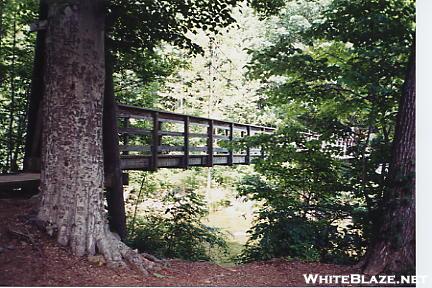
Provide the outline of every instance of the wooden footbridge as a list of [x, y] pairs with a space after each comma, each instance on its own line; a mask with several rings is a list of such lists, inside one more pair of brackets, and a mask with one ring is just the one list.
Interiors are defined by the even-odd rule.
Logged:
[[[155, 171], [159, 168], [211, 167], [217, 165], [250, 164], [253, 159], [264, 155], [260, 148], [247, 148], [240, 150], [233, 148], [233, 143], [243, 138], [263, 133], [272, 133], [275, 128], [254, 125], [250, 125], [170, 112], [118, 104], [115, 113], [117, 122], [114, 131], [118, 136], [118, 156], [121, 170], [132, 170]], [[40, 127], [36, 127], [31, 147], [25, 159], [25, 173], [0, 176], [0, 187], [5, 187], [6, 185], [19, 186], [20, 182], [38, 181], [37, 173], [40, 169]]]
[[[130, 170], [155, 171], [160, 168], [170, 168], [211, 167], [217, 165], [250, 165], [253, 159], [263, 156], [263, 151], [258, 147], [235, 148], [241, 146], [234, 144], [243, 138], [265, 133], [272, 133], [275, 128], [244, 124], [137, 107], [119, 104], [115, 104], [114, 99], [104, 102], [103, 139], [105, 183], [111, 228], [124, 238], [126, 234], [126, 221], [123, 192], [123, 185], [127, 183], [127, 175], [123, 172]], [[17, 187], [34, 189], [38, 186], [39, 180], [41, 149], [41, 124], [40, 110], [37, 106], [29, 111], [29, 126], [27, 132], [23, 173], [11, 175], [0, 175], [0, 191], [4, 188], [12, 189]], [[352, 140], [346, 139], [333, 144], [322, 144], [341, 146], [346, 154], [348, 147], [353, 145]], [[318, 139], [316, 134], [308, 134], [308, 139]]]
[[[104, 145], [104, 150], [110, 150], [107, 146], [118, 146], [113, 150], [118, 150], [118, 155], [116, 155], [119, 160], [121, 170], [132, 170], [155, 171], [159, 168], [211, 167], [217, 165], [229, 165], [242, 164], [249, 165], [254, 158], [264, 155], [259, 147], [255, 148], [235, 149], [232, 144], [243, 138], [263, 133], [271, 133], [275, 128], [254, 125], [250, 125], [206, 118], [119, 104], [116, 108], [116, 127], [104, 135], [114, 133], [119, 136], [108, 135], [119, 140], [113, 145]], [[25, 172], [32, 172], [30, 178], [34, 180], [34, 172], [40, 172], [40, 133], [33, 133], [39, 136], [34, 140], [30, 154], [25, 157]], [[15, 183], [19, 183], [19, 176], [15, 175], [13, 178]], [[4, 185], [6, 181], [0, 179], [0, 185]], [[104, 154], [113, 154], [110, 151]], [[104, 161], [110, 162], [109, 158]]]
[[160, 168], [210, 167], [218, 165], [250, 164], [252, 159], [263, 155], [260, 148], [247, 148], [243, 150], [233, 149], [232, 144], [242, 138], [263, 133], [271, 133], [274, 128], [243, 124], [200, 117], [147, 109], [124, 105], [118, 105], [117, 117], [119, 122], [118, 129], [121, 145], [119, 145], [121, 170], [150, 170], [154, 171]]
[[[262, 133], [271, 133], [275, 128], [243, 124], [176, 113], [112, 103], [104, 108], [104, 152], [105, 186], [107, 190], [108, 209], [110, 213], [110, 223], [113, 229], [123, 237], [125, 236], [125, 217], [123, 191], [123, 184], [127, 184], [127, 175], [123, 171], [130, 170], [155, 171], [160, 168], [170, 168], [211, 167], [217, 165], [235, 165], [240, 164], [249, 165], [254, 158], [260, 157], [264, 154], [259, 147], [252, 148], [236, 149], [234, 143], [244, 138]], [[0, 189], [29, 188], [35, 190], [39, 183], [39, 179], [41, 152], [41, 134], [42, 126], [40, 112], [30, 111], [28, 132], [25, 150], [24, 167], [23, 173], [6, 175], [0, 175]]]

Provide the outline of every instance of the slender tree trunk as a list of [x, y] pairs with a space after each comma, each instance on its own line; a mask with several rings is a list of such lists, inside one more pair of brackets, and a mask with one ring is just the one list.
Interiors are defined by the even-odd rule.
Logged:
[[368, 251], [363, 273], [374, 275], [381, 273], [410, 273], [415, 274], [415, 153], [415, 50], [415, 45], [413, 45], [407, 75], [405, 81], [396, 124], [395, 138], [392, 153], [392, 160], [389, 175], [389, 184], [383, 199], [382, 205], [383, 213], [382, 221], [379, 228], [379, 234], [376, 241], [372, 243]]
[[[17, 172], [19, 169], [18, 160], [23, 147], [23, 134], [25, 127], [28, 108], [28, 101], [26, 101], [25, 104], [25, 113], [20, 114], [17, 123], [18, 128], [17, 131], [17, 137], [15, 143], [15, 145], [11, 162], [11, 168], [12, 172]], [[27, 98], [29, 94], [29, 90], [27, 88], [26, 95]]]
[[15, 71], [16, 67], [15, 68], [16, 54], [16, 38], [17, 34], [16, 23], [16, 12], [14, 12], [13, 21], [13, 31], [12, 56], [10, 78], [10, 89], [11, 101], [9, 109], [9, 116], [8, 139], [8, 152], [6, 165], [8, 170], [11, 171], [13, 170], [12, 163], [12, 159], [14, 147], [14, 143], [13, 138], [14, 134], [13, 132], [15, 109], [15, 94], [16, 90], [15, 83], [15, 75], [16, 75]]
[[[24, 160], [23, 167], [24, 171], [40, 171], [40, 165], [41, 151], [40, 142], [41, 144], [42, 116], [41, 109], [44, 90], [44, 83], [43, 79], [44, 77], [45, 55], [45, 37], [46, 33], [45, 30], [39, 30], [37, 34], [33, 66], [31, 88], [28, 101], [27, 124], [24, 152]], [[47, 20], [48, 8], [45, 1], [40, 1], [39, 8], [39, 20]]]
[[[2, 46], [3, 42], [3, 37], [5, 32], [5, 28], [3, 26], [3, 19], [5, 4], [5, 0], [0, 0], [0, 61], [4, 62], [3, 61], [3, 56], [4, 58]], [[0, 88], [2, 87], [4, 79], [4, 75], [0, 75]]]
[[105, 77], [104, 31], [104, 0], [72, 0], [70, 1], [49, 1], [48, 26], [46, 33], [46, 62], [44, 80], [42, 151], [42, 162], [41, 181], [42, 199], [38, 217], [45, 224], [48, 233], [56, 236], [59, 244], [66, 246], [70, 246], [74, 254], [80, 256], [101, 253], [110, 264], [123, 265], [125, 259], [144, 272], [152, 263], [145, 259], [122, 243], [119, 237], [110, 231], [103, 201], [104, 176], [102, 138], [102, 117]]
[[122, 171], [120, 165], [120, 160], [119, 141], [117, 125], [115, 96], [114, 94], [113, 71], [113, 60], [109, 51], [105, 51], [106, 70], [103, 121], [103, 148], [105, 165], [104, 165], [107, 188], [107, 203], [111, 229], [120, 235], [121, 239], [125, 239], [127, 234], [126, 223], [126, 216], [124, 204], [123, 186], [122, 179]]

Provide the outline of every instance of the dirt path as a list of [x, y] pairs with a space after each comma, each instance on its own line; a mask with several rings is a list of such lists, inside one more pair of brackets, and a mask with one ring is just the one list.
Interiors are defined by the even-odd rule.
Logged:
[[103, 265], [93, 264], [86, 258], [73, 257], [68, 250], [57, 245], [43, 233], [37, 230], [31, 221], [35, 211], [31, 205], [23, 201], [8, 201], [0, 200], [0, 286], [17, 286], [305, 286], [303, 274], [308, 273], [316, 273], [332, 275], [339, 275], [359, 272], [349, 267], [317, 263], [277, 260], [262, 262], [256, 262], [227, 268], [208, 262], [192, 262], [177, 260], [171, 260], [168, 267], [154, 273], [150, 276], [145, 277], [131, 270], [125, 269], [111, 269]]

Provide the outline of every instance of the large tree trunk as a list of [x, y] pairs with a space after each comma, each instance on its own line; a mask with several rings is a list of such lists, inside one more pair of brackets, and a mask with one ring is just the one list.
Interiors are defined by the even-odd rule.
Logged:
[[41, 179], [42, 201], [38, 216], [46, 225], [48, 232], [54, 234], [61, 245], [70, 246], [74, 254], [80, 256], [101, 253], [110, 264], [124, 264], [123, 259], [127, 260], [144, 272], [150, 263], [128, 248], [114, 233], [110, 232], [103, 201], [104, 173], [102, 143], [102, 117], [105, 75], [104, 56], [104, 2], [100, 0], [72, 0], [70, 1], [49, 1], [48, 26], [46, 33], [46, 63], [44, 77], [45, 87], [43, 101], [42, 164]]
[[415, 274], [415, 97], [416, 93], [415, 84], [415, 45], [413, 45], [407, 75], [405, 80], [403, 92], [396, 123], [396, 127], [389, 178], [389, 184], [382, 202], [383, 215], [376, 241], [372, 243], [367, 254], [364, 270], [364, 274], [375, 275], [381, 273], [406, 273]]

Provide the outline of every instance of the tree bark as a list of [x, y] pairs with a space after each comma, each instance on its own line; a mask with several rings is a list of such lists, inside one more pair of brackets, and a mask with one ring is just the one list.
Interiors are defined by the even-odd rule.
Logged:
[[411, 57], [410, 58], [397, 118], [395, 136], [392, 153], [392, 160], [389, 175], [389, 184], [383, 199], [381, 207], [383, 211], [383, 216], [379, 228], [379, 234], [376, 240], [370, 246], [365, 263], [364, 270], [364, 274], [374, 275], [382, 273], [405, 273], [415, 274], [415, 97], [416, 93], [415, 76], [415, 44], [413, 44]]
[[42, 198], [38, 216], [46, 225], [47, 233], [56, 236], [59, 244], [71, 247], [73, 254], [80, 256], [101, 253], [111, 265], [124, 265], [124, 259], [143, 272], [153, 264], [123, 244], [119, 237], [110, 231], [103, 201], [104, 174], [102, 140], [103, 101], [105, 84], [104, 26], [104, 0], [71, 0], [69, 1], [48, 1], [48, 27], [46, 33], [46, 63], [44, 75], [42, 154], [41, 186]]

